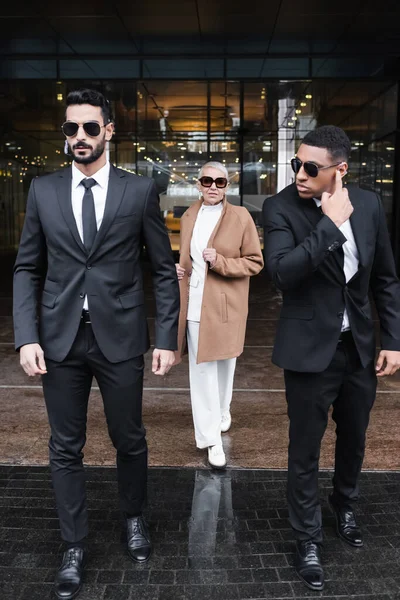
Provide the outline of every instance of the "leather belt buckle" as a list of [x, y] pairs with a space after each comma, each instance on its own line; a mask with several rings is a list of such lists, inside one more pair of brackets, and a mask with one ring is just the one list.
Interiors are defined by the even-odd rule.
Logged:
[[83, 309], [82, 311], [82, 315], [81, 317], [84, 323], [86, 324], [90, 324], [91, 322], [90, 318], [90, 314], [88, 310]]

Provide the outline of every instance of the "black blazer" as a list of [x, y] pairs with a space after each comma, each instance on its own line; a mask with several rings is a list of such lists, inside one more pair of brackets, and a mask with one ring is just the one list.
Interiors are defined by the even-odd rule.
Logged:
[[90, 254], [86, 250], [79, 235], [72, 209], [71, 194], [72, 169], [68, 168], [33, 180], [29, 192], [25, 221], [14, 271], [14, 324], [16, 349], [27, 343], [41, 343], [46, 357], [61, 362], [69, 352], [78, 330], [85, 294], [87, 294], [93, 330], [101, 351], [110, 362], [119, 362], [145, 353], [150, 345], [144, 303], [144, 296], [140, 258], [142, 248], [145, 243], [151, 265], [156, 303], [155, 344], [157, 348], [175, 350], [177, 346], [177, 330], [179, 310], [179, 290], [174, 262], [168, 235], [160, 214], [159, 201], [153, 180], [137, 176], [111, 166], [104, 216]]
[[275, 284], [283, 292], [283, 303], [279, 319], [272, 361], [285, 369], [303, 372], [320, 372], [327, 368], [333, 357], [341, 329], [344, 309], [347, 309], [352, 332], [363, 367], [374, 359], [376, 346], [369, 294], [371, 290], [376, 305], [381, 327], [381, 347], [387, 350], [400, 350], [400, 285], [396, 273], [384, 211], [378, 196], [374, 193], [352, 186], [348, 186], [349, 197], [354, 207], [350, 220], [359, 254], [359, 270], [346, 285], [339, 249], [347, 240], [332, 221], [317, 208], [313, 199], [305, 200], [299, 197], [296, 186], [292, 184], [264, 202], [263, 209], [265, 233], [265, 248], [267, 269]]

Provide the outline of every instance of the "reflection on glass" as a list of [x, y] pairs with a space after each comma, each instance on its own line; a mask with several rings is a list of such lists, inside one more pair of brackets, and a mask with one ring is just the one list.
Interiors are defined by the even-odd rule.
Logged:
[[0, 112], [4, 115], [0, 131], [0, 252], [13, 252], [17, 247], [23, 223], [28, 189], [33, 177], [69, 166], [70, 158], [63, 153], [64, 140], [60, 128], [65, 116], [65, 101], [69, 91], [81, 87], [91, 87], [103, 91], [111, 103], [117, 129], [109, 146], [110, 161], [114, 164], [131, 172], [154, 178], [160, 197], [160, 205], [174, 250], [178, 250], [181, 214], [199, 197], [195, 185], [200, 167], [208, 160], [218, 160], [227, 166], [230, 183], [227, 200], [235, 204], [242, 204], [252, 213], [262, 239], [261, 209], [265, 198], [274, 194], [294, 179], [288, 163], [306, 133], [318, 125], [335, 124], [343, 127], [350, 137], [353, 149], [347, 180], [374, 189], [382, 196], [387, 216], [391, 218], [393, 199], [393, 164], [398, 94], [397, 85], [387, 89], [387, 81], [260, 81], [256, 82], [222, 81], [43, 81], [0, 81]]
[[210, 105], [210, 121], [211, 139], [222, 139], [225, 134], [233, 134], [237, 132], [240, 126], [240, 84], [237, 82], [226, 82], [212, 82], [210, 85], [211, 100]]
[[231, 476], [228, 471], [219, 473], [214, 471], [198, 470], [195, 473], [195, 482], [193, 494], [191, 516], [189, 522], [189, 537], [188, 550], [190, 566], [196, 568], [196, 558], [204, 556], [211, 557], [215, 554], [216, 539], [218, 523], [224, 523], [229, 534], [231, 543], [235, 543], [235, 536], [232, 526], [233, 519], [232, 496], [232, 485]]

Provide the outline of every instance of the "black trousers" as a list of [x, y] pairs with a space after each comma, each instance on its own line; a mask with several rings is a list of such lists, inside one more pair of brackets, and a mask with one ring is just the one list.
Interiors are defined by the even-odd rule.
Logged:
[[288, 492], [289, 519], [297, 540], [306, 540], [311, 539], [318, 543], [322, 541], [321, 509], [318, 494], [318, 471], [321, 441], [327, 426], [329, 409], [333, 405], [332, 417], [336, 424], [335, 469], [333, 479], [333, 493], [335, 502], [342, 507], [351, 507], [353, 502], [358, 499], [358, 480], [364, 456], [366, 431], [369, 423], [369, 415], [375, 399], [377, 380], [373, 360], [366, 368], [362, 367], [351, 333], [346, 333], [338, 344], [333, 360], [327, 369], [321, 373], [301, 373], [288, 370], [284, 371], [289, 421]]
[[62, 537], [67, 542], [78, 542], [88, 535], [88, 521], [82, 451], [86, 440], [87, 407], [93, 376], [96, 377], [102, 396], [109, 434], [117, 453], [118, 486], [121, 510], [132, 515], [140, 515], [146, 498], [147, 474], [147, 447], [142, 419], [142, 401], [144, 360], [142, 356], [115, 364], [108, 362], [98, 347], [90, 324], [82, 321], [72, 348], [65, 360], [59, 363], [46, 359], [47, 373], [42, 379], [45, 399], [51, 432], [49, 444], [50, 465], [55, 493]]

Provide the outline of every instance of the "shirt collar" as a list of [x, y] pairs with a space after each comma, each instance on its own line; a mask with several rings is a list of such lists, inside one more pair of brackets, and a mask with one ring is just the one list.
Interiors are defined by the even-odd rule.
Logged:
[[321, 205], [321, 200], [316, 198], [313, 198], [314, 202], [315, 202], [317, 207], [320, 207]]
[[[107, 187], [110, 171], [110, 165], [109, 161], [106, 161], [106, 164], [90, 177], [94, 179], [99, 186], [104, 189]], [[75, 189], [80, 185], [83, 180], [87, 178], [76, 166], [73, 162], [72, 164], [72, 188]]]

